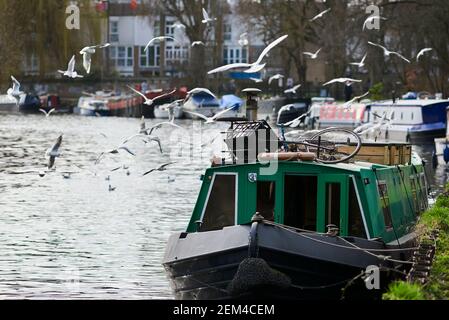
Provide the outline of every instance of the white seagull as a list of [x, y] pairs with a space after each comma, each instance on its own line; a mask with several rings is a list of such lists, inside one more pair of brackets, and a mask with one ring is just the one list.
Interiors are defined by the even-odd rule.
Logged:
[[203, 15], [203, 19], [202, 22], [203, 24], [207, 24], [213, 22], [217, 20], [217, 18], [210, 18], [206, 10], [203, 7], [202, 11]]
[[421, 50], [418, 54], [416, 60], [419, 61], [419, 58], [425, 54], [425, 53], [434, 50], [431, 48], [425, 48]]
[[55, 144], [49, 149], [46, 152], [46, 156], [49, 157], [48, 168], [49, 169], [51, 169], [54, 165], [56, 158], [61, 156], [61, 154], [59, 151], [59, 149], [62, 143], [63, 137], [63, 135], [60, 135], [57, 140]]
[[150, 99], [148, 98], [142, 93], [128, 85], [127, 86], [127, 87], [137, 94], [144, 98], [145, 100], [144, 104], [148, 106], [149, 106], [153, 105], [156, 100], [169, 96], [175, 93], [176, 91], [176, 89], [168, 93], [163, 94], [153, 99]]
[[191, 47], [200, 46], [205, 46], [204, 42], [202, 41], [194, 41], [193, 43], [192, 41]]
[[269, 78], [268, 82], [269, 86], [273, 80], [278, 80], [282, 78], [284, 78], [284, 76], [280, 74], [276, 74]]
[[244, 47], [249, 45], [248, 34], [246, 33], [244, 33], [240, 35], [238, 42], [240, 46]]
[[20, 95], [21, 95], [25, 92], [20, 91], [20, 87], [21, 85], [19, 81], [13, 76], [11, 76], [11, 80], [13, 81], [13, 86], [7, 90], [7, 95], [15, 99], [17, 104], [19, 104], [20, 99]]
[[353, 62], [349, 64], [357, 66], [360, 68], [364, 67], [365, 65], [365, 61], [367, 56], [367, 52], [363, 57], [361, 61], [359, 62]]
[[208, 94], [212, 96], [216, 99], [217, 99], [216, 95], [212, 93], [209, 89], [205, 88], [195, 88], [187, 92], [186, 98], [183, 100], [186, 101], [193, 95], [199, 93], [204, 93]]
[[126, 151], [129, 154], [133, 156], [136, 156], [136, 154], [130, 150], [130, 149], [125, 146], [121, 145], [123, 146], [118, 147], [118, 148], [107, 151], [101, 153], [97, 159], [96, 158], [95, 165], [96, 165], [100, 162], [103, 156], [107, 154], [119, 154], [119, 151], [124, 150], [122, 151]]
[[368, 41], [368, 44], [381, 48], [382, 48], [384, 52], [384, 56], [387, 57], [391, 55], [395, 55], [409, 63], [412, 62], [400, 54], [396, 52], [391, 51], [385, 48], [384, 46]]
[[322, 17], [327, 13], [332, 10], [331, 9], [331, 8], [328, 9], [320, 13], [311, 19], [309, 20], [312, 22]]
[[337, 83], [345, 83], [347, 86], [352, 85], [352, 84], [357, 82], [358, 83], [362, 82], [362, 80], [358, 80], [349, 78], [336, 78], [322, 85], [325, 86], [326, 86], [330, 84]]
[[212, 70], [207, 73], [209, 74], [213, 74], [215, 73], [227, 71], [231, 69], [242, 68], [249, 68], [243, 72], [248, 73], [255, 73], [260, 71], [264, 68], [266, 64], [262, 64], [262, 62], [265, 57], [271, 50], [288, 37], [288, 35], [284, 35], [271, 43], [264, 49], [258, 58], [257, 61], [251, 64], [245, 63], [239, 63], [229, 64]]
[[321, 47], [320, 49], [318, 49], [315, 53], [307, 52], [303, 52], [304, 55], [306, 55], [310, 56], [311, 59], [317, 59], [318, 55], [322, 49]]
[[43, 109], [39, 109], [39, 111], [45, 114], [46, 118], [48, 118], [51, 114], [52, 113], [57, 109], [53, 108], [50, 110], [48, 111], [50, 112], [47, 112]]
[[296, 92], [301, 86], [301, 84], [299, 84], [297, 85], [292, 88], [288, 89], [283, 92], [286, 94], [291, 93], [296, 94]]
[[250, 78], [250, 80], [255, 81], [253, 82], [258, 83], [263, 82], [263, 80], [259, 78]]
[[158, 171], [163, 172], [161, 171], [166, 171], [168, 166], [169, 166], [176, 163], [177, 162], [169, 162], [171, 163], [167, 163], [162, 165], [157, 168], [152, 169], [144, 173], [143, 176], [145, 176], [153, 172]]
[[229, 108], [228, 108], [216, 114], [212, 117], [207, 117], [202, 114], [189, 111], [185, 110], [183, 111], [196, 116], [202, 119], [204, 119], [206, 124], [211, 124], [216, 122], [216, 121], [219, 117], [233, 109], [233, 107]]
[[110, 44], [109, 43], [105, 43], [107, 44], [93, 46], [89, 46], [84, 48], [80, 51], [80, 54], [83, 55], [83, 66], [88, 74], [90, 73], [92, 61], [92, 55], [95, 54], [96, 50], [96, 49], [100, 49], [105, 48], [110, 46]]
[[387, 20], [386, 18], [379, 16], [371, 16], [369, 17], [365, 20], [363, 25], [362, 30], [365, 30], [367, 23], [373, 22], [375, 20]]
[[58, 70], [58, 72], [70, 78], [85, 78], [81, 75], [77, 75], [79, 74], [75, 71], [75, 56], [74, 54], [68, 64], [67, 70], [66, 71]]
[[282, 125], [285, 126], [290, 126], [291, 128], [295, 128], [299, 126], [303, 119], [308, 116], [311, 112], [311, 110], [308, 111], [308, 112], [291, 121], [284, 124]]
[[350, 106], [356, 101], [358, 101], [363, 98], [369, 95], [370, 93], [369, 91], [364, 94], [359, 96], [354, 97], [353, 99], [349, 101], [344, 103], [343, 105], [345, 109], [349, 109]]
[[162, 42], [166, 40], [171, 40], [176, 41], [173, 37], [169, 36], [159, 36], [154, 38], [149, 41], [144, 50], [146, 53], [148, 49], [154, 42], [156, 42], [157, 41]]

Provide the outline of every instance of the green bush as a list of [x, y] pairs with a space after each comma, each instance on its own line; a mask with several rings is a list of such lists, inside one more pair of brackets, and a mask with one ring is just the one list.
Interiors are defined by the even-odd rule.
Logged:
[[394, 282], [389, 286], [389, 290], [383, 296], [383, 300], [425, 300], [424, 295], [421, 286], [417, 284], [409, 283], [398, 281], [399, 282]]

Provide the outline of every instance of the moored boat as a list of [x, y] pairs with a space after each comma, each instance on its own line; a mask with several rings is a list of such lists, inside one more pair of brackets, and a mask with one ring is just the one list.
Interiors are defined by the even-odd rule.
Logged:
[[[377, 148], [384, 153], [385, 145], [379, 144], [363, 145], [359, 137], [348, 130], [331, 128], [319, 132], [308, 140], [294, 142], [279, 140], [265, 121], [233, 123], [227, 134], [226, 142], [233, 156], [232, 161], [216, 159], [204, 175], [201, 190], [186, 231], [171, 235], [167, 245], [163, 263], [176, 299], [272, 298], [277, 299], [340, 299], [343, 293], [346, 298], [378, 298], [391, 280], [402, 276], [410, 268], [412, 251], [418, 242], [414, 228], [419, 214], [427, 208], [427, 186], [423, 162], [407, 145], [391, 146], [389, 156], [373, 156]], [[378, 268], [381, 279], [379, 290], [370, 290], [361, 278], [369, 267]], [[329, 137], [338, 137], [333, 142]]]
[[129, 95], [116, 95], [112, 92], [99, 91], [94, 94], [86, 95], [79, 98], [77, 107], [74, 109], [74, 113], [86, 116], [140, 116], [142, 112], [142, 98]]

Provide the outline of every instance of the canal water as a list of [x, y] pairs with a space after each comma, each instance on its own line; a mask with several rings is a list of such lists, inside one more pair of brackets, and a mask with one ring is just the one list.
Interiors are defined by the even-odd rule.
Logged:
[[[164, 154], [161, 155], [156, 144], [145, 144], [137, 138], [128, 145], [137, 157], [125, 154], [105, 156], [98, 166], [93, 165], [100, 153], [118, 146], [127, 137], [138, 132], [140, 119], [112, 118], [88, 118], [73, 116], [56, 116], [48, 118], [38, 115], [21, 116], [1, 115], [0, 120], [0, 299], [172, 299], [172, 294], [161, 263], [166, 243], [170, 234], [184, 230], [189, 220], [201, 184], [200, 176], [209, 165], [211, 157], [222, 149], [219, 141], [205, 147], [201, 146], [229, 126], [223, 123], [206, 126], [199, 122], [179, 121], [184, 130], [164, 126], [156, 134], [161, 138]], [[429, 161], [428, 175], [437, 191], [447, 182], [448, 170], [442, 164], [435, 170], [431, 170], [432, 147], [415, 147]], [[46, 167], [45, 152], [62, 132], [64, 137], [61, 149], [63, 157], [56, 159], [56, 170], [41, 178], [38, 173]], [[144, 172], [170, 161], [176, 162], [163, 172], [155, 172], [143, 177]], [[147, 120], [148, 127], [159, 122], [159, 120]], [[63, 172], [71, 172], [69, 180], [63, 177]], [[116, 189], [109, 192], [109, 186]]]

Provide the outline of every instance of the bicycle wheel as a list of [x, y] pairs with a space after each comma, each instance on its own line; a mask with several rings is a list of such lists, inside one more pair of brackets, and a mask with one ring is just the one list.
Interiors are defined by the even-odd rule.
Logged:
[[328, 164], [334, 164], [348, 161], [354, 157], [360, 150], [362, 146], [362, 140], [357, 134], [350, 130], [341, 128], [335, 128], [331, 127], [323, 130], [311, 137], [308, 141], [309, 145], [307, 148], [309, 152], [317, 153], [317, 157], [316, 161]]

